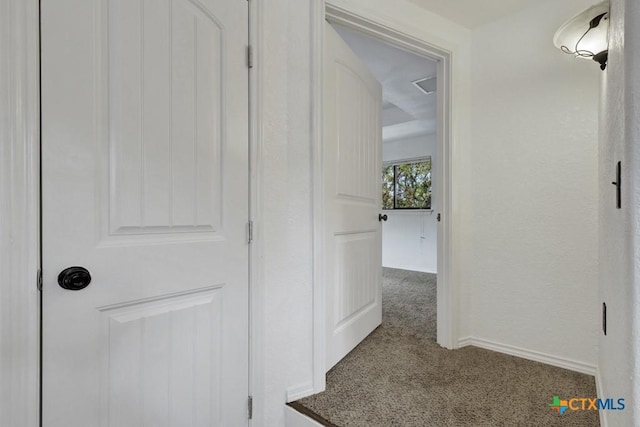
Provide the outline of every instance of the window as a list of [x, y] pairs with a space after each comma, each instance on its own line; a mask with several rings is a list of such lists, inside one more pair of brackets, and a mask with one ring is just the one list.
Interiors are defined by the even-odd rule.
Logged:
[[388, 163], [383, 166], [382, 189], [382, 206], [384, 210], [397, 209], [431, 209], [431, 157], [399, 163]]

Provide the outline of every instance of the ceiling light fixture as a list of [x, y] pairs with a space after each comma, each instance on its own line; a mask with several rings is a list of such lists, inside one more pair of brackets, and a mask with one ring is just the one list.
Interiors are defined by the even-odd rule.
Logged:
[[591, 59], [599, 63], [602, 70], [606, 68], [608, 56], [609, 1], [605, 1], [597, 5], [593, 6], [567, 21], [558, 29], [554, 36], [554, 45], [565, 53], [573, 55], [578, 58]]

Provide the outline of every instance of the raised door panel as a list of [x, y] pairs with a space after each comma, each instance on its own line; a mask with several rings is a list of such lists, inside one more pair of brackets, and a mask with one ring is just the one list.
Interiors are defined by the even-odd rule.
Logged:
[[325, 159], [324, 192], [325, 209], [324, 272], [327, 279], [327, 369], [331, 368], [381, 323], [381, 233], [378, 215], [381, 205], [381, 86], [331, 26], [326, 24], [324, 66], [325, 113], [323, 154]]
[[108, 425], [113, 427], [146, 425], [163, 426], [191, 425], [196, 426], [221, 426], [221, 312], [222, 298], [221, 285], [191, 292], [100, 308], [103, 326], [103, 349], [106, 377], [103, 383], [106, 388], [103, 392], [102, 409], [104, 418], [109, 420]]
[[106, 30], [108, 71], [104, 85], [107, 93], [109, 164], [108, 201], [109, 235], [214, 232], [220, 229], [222, 217], [221, 209], [224, 126], [224, 28], [214, 15], [200, 3], [190, 0], [109, 0]]
[[341, 61], [335, 61], [336, 87], [335, 114], [337, 121], [337, 139], [336, 164], [337, 168], [336, 187], [336, 194], [338, 198], [348, 199], [375, 206], [379, 198], [379, 184], [371, 178], [377, 174], [377, 165], [380, 161], [379, 156], [380, 145], [379, 132], [375, 131], [380, 127], [380, 111], [375, 106], [376, 90], [372, 93], [371, 83], [364, 80], [353, 68]]
[[379, 303], [377, 289], [380, 283], [377, 277], [376, 270], [372, 265], [372, 260], [376, 259], [377, 236], [375, 230], [370, 232], [341, 235], [336, 236], [335, 266], [336, 266], [334, 282], [335, 289], [333, 328], [335, 334], [339, 333]]

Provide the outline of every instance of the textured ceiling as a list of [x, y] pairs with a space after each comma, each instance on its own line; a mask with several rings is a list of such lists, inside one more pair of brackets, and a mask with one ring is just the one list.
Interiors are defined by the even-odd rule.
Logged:
[[451, 21], [455, 22], [467, 28], [475, 28], [497, 19], [519, 11], [539, 2], [541, 0], [409, 0], [410, 2], [420, 6]]
[[336, 30], [381, 84], [383, 89], [383, 137], [385, 141], [435, 132], [437, 108], [435, 93], [426, 95], [411, 83], [421, 78], [437, 76], [437, 62], [416, 55], [388, 45], [375, 39], [364, 36], [339, 26], [335, 26]]

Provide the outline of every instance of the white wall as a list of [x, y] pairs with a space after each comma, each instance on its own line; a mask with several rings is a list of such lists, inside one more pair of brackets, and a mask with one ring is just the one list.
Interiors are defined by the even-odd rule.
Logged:
[[[599, 390], [603, 396], [625, 398], [627, 406], [624, 411], [600, 412], [606, 418], [609, 426], [625, 426], [638, 425], [640, 417], [639, 411], [640, 377], [638, 356], [640, 323], [640, 250], [640, 233], [638, 220], [640, 215], [640, 131], [638, 127], [640, 88], [638, 80], [640, 73], [640, 4], [635, 0], [613, 0], [611, 6], [609, 60], [607, 69], [603, 76], [599, 161], [600, 215], [600, 293], [598, 303], [607, 302], [607, 336], [599, 333]], [[615, 188], [611, 183], [615, 178], [615, 164], [621, 160], [623, 167], [622, 192], [622, 210], [615, 209]]]
[[564, 21], [592, 4], [592, 0], [548, 0], [472, 31], [472, 158], [473, 214], [472, 233], [473, 259], [473, 283], [464, 292], [469, 309], [466, 328], [470, 337], [531, 355], [546, 356], [554, 363], [567, 363], [585, 371], [595, 371], [600, 310], [597, 297], [598, 257], [598, 181], [597, 144], [600, 71], [596, 63], [572, 58], [553, 47], [552, 35]]
[[436, 157], [437, 153], [437, 139], [435, 134], [429, 134], [427, 135], [417, 136], [387, 141], [383, 141], [382, 152], [383, 162], [390, 161], [410, 159], [415, 157], [432, 156], [432, 171], [435, 171], [437, 167]]
[[[388, 215], [388, 221], [383, 224], [383, 266], [387, 267], [433, 273], [437, 273], [437, 225], [436, 218], [438, 206], [438, 202], [435, 192], [432, 195], [432, 212], [389, 210], [383, 212]], [[432, 164], [432, 184], [437, 176], [437, 139], [435, 134], [383, 142], [383, 162], [431, 156]]]
[[262, 426], [283, 426], [285, 422], [285, 403], [288, 393], [304, 390], [310, 391], [312, 386], [312, 318], [313, 312], [312, 295], [311, 150], [311, 54], [311, 16], [312, 0], [273, 0], [262, 6], [262, 28], [258, 36], [257, 59], [262, 75], [260, 102], [262, 108], [261, 155], [259, 170], [259, 222], [256, 226], [261, 257], [256, 285], [262, 288], [264, 315], [263, 319], [265, 352], [263, 361], [264, 390], [256, 390], [255, 403], [262, 406]]

